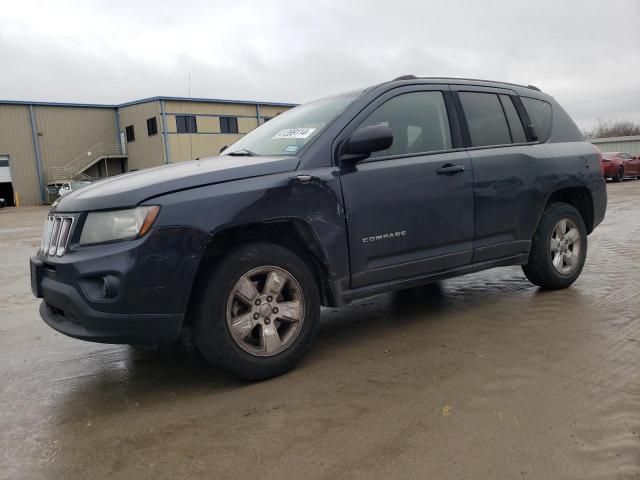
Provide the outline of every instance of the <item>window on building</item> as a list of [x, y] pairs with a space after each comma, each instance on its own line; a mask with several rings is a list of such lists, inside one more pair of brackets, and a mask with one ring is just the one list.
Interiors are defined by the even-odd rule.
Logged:
[[407, 93], [396, 96], [387, 101], [379, 107], [362, 123], [361, 127], [373, 125], [386, 125], [392, 130], [394, 138], [393, 144], [389, 149], [373, 153], [370, 158], [398, 155], [416, 154], [444, 150], [452, 148], [451, 137], [447, 111], [442, 92], [437, 91]]
[[154, 117], [147, 119], [147, 124], [148, 136], [156, 135], [158, 133], [156, 116], [155, 118], [155, 115]]
[[472, 145], [476, 146], [502, 145], [512, 143], [509, 129], [503, 108], [502, 107], [498, 95], [489, 93], [471, 92], [460, 92], [459, 95], [464, 110]]
[[549, 137], [551, 132], [552, 112], [551, 106], [548, 102], [541, 100], [525, 97], [521, 97], [522, 102], [535, 129], [539, 142], [545, 142]]
[[135, 136], [134, 127], [135, 126], [132, 125], [125, 127], [126, 139], [128, 143], [136, 141], [135, 140]]
[[196, 117], [193, 115], [176, 115], [176, 125], [178, 133], [197, 133], [197, 128]]
[[237, 117], [219, 117], [220, 125], [220, 133], [238, 133], [238, 124]]
[[527, 140], [523, 125], [521, 120], [510, 96], [501, 94], [500, 98], [504, 111], [506, 115], [513, 143], [526, 143]]

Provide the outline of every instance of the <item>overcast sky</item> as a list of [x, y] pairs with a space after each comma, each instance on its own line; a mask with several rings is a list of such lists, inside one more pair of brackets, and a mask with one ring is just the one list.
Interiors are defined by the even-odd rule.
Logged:
[[215, 1], [66, 1], [0, 0], [0, 99], [114, 103], [156, 95], [188, 96], [188, 74], [191, 78], [191, 96], [200, 97], [299, 102], [388, 80], [405, 73], [483, 78], [537, 85], [563, 103], [582, 128], [590, 128], [599, 120], [629, 119], [640, 123], [640, 0], [501, 0], [415, 0]]

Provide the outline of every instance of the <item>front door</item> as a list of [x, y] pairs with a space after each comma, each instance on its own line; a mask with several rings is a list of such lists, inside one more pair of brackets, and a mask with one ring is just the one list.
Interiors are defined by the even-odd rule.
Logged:
[[640, 175], [640, 157], [633, 157], [626, 153], [622, 153], [619, 155], [623, 160], [625, 168], [625, 174], [632, 176]]
[[443, 271], [468, 264], [471, 260], [474, 223], [473, 198], [473, 175], [471, 162], [467, 152], [453, 149], [446, 97], [449, 93], [446, 86], [415, 86], [412, 91], [394, 89], [375, 101], [357, 117], [353, 129], [376, 124], [387, 125], [394, 134], [393, 145], [387, 150], [373, 153], [370, 158], [355, 165], [341, 167], [340, 174], [346, 211], [350, 250], [351, 286], [356, 287]]

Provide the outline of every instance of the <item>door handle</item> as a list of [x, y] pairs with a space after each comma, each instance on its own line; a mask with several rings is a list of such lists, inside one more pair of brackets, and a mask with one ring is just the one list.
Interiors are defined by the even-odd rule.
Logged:
[[458, 165], [446, 164], [443, 166], [436, 170], [438, 174], [451, 175], [463, 172], [465, 171], [465, 167], [462, 165]]

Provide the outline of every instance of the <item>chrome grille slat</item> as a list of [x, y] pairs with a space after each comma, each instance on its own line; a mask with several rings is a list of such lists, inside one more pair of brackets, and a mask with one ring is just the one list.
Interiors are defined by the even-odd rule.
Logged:
[[41, 250], [43, 254], [47, 253], [49, 248], [52, 230], [53, 222], [53, 216], [48, 216], [45, 226], [45, 230], [43, 235], [42, 244], [42, 248]]
[[57, 243], [58, 241], [61, 228], [62, 221], [62, 217], [54, 216], [54, 221], [51, 238], [50, 246], [48, 252], [49, 256], [55, 255], [57, 247]]
[[66, 246], [68, 242], [70, 233], [73, 223], [73, 217], [65, 217], [62, 221], [59, 238], [57, 243], [56, 252], [56, 256], [62, 256], [66, 250]]
[[75, 218], [73, 216], [52, 214], [48, 216], [45, 222], [40, 251], [42, 255], [49, 256], [62, 256], [66, 251], [71, 236]]

